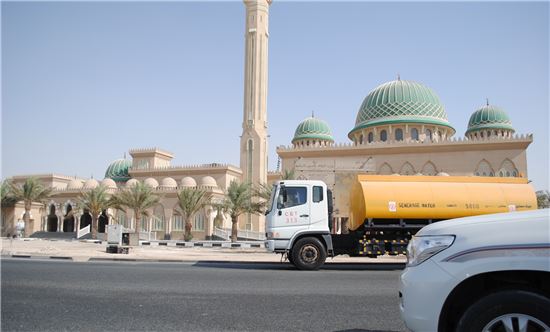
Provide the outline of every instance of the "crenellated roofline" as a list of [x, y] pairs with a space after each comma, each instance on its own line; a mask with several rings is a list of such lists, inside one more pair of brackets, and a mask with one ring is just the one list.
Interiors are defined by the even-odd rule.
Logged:
[[515, 148], [526, 149], [533, 140], [533, 134], [520, 134], [509, 137], [500, 137], [496, 136], [474, 139], [469, 139], [464, 137], [435, 141], [397, 141], [389, 140], [385, 142], [378, 141], [370, 143], [361, 144], [347, 143], [336, 143], [331, 146], [281, 146], [277, 147], [276, 151], [278, 155], [288, 157], [299, 157], [304, 154], [308, 156], [328, 156], [331, 152], [338, 155], [355, 155], [363, 153], [374, 154], [417, 153], [426, 150], [431, 150], [435, 149], [441, 152], [445, 151], [478, 150], [495, 149], [497, 150]]

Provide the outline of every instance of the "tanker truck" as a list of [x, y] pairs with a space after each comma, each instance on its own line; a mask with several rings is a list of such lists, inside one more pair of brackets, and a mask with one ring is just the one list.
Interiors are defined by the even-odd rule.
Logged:
[[332, 229], [332, 193], [324, 182], [312, 180], [289, 180], [279, 181], [274, 184], [266, 215], [266, 236], [265, 247], [268, 251], [282, 254], [297, 268], [303, 270], [315, 270], [323, 265], [327, 257], [340, 255], [377, 257], [381, 255], [405, 255], [410, 238], [425, 225], [447, 219], [484, 214], [536, 209], [537, 205], [534, 190], [525, 178], [514, 178], [449, 176], [404, 176], [358, 175], [349, 189], [350, 193], [348, 231], [337, 235]]

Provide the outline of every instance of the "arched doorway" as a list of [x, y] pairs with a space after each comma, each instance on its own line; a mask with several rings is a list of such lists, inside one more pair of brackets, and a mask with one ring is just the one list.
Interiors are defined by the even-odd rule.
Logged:
[[75, 219], [72, 211], [72, 207], [69, 203], [67, 206], [66, 212], [67, 211], [63, 221], [63, 232], [74, 232], [75, 228]]
[[101, 214], [98, 219], [98, 233], [105, 233], [106, 225], [108, 225], [109, 221], [109, 218], [107, 214], [106, 210], [103, 210]]
[[[91, 225], [92, 221], [92, 218], [88, 210], [84, 210], [84, 212], [80, 219], [80, 229], [82, 229], [89, 225]], [[90, 230], [91, 232], [91, 229]]]
[[47, 218], [47, 231], [50, 232], [55, 232], [57, 231], [58, 223], [58, 218], [56, 214], [56, 209], [54, 204], [50, 205], [50, 212]]

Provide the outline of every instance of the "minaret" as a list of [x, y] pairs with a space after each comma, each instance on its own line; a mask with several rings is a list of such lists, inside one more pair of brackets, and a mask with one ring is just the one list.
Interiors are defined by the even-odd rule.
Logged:
[[[243, 181], [258, 184], [267, 182], [267, 109], [268, 55], [268, 17], [271, 0], [243, 0], [246, 8], [245, 53], [243, 127], [240, 145], [240, 166], [243, 172]], [[254, 215], [246, 215], [241, 220], [240, 228], [263, 232], [265, 229], [264, 218]]]

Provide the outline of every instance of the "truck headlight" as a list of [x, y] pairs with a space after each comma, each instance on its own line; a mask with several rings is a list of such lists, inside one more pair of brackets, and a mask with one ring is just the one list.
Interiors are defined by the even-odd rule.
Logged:
[[454, 235], [438, 235], [436, 236], [413, 236], [409, 243], [407, 248], [407, 252], [408, 266], [415, 266], [420, 264], [431, 257], [452, 245], [454, 241], [455, 237]]

